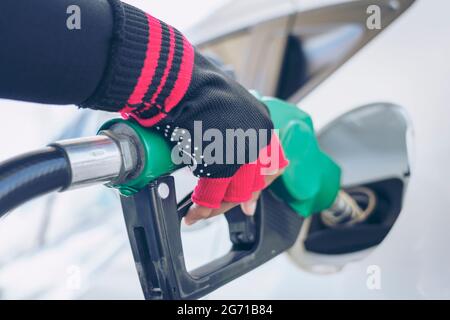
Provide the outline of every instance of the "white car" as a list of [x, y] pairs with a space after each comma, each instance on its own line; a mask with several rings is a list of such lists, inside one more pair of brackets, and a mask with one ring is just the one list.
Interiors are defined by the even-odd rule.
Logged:
[[[345, 229], [328, 229], [317, 215], [304, 222], [295, 245], [288, 251], [208, 295], [205, 299], [396, 299], [413, 299], [450, 298], [450, 256], [447, 251], [450, 200], [447, 183], [450, 178], [446, 165], [450, 160], [450, 135], [447, 85], [450, 81], [450, 40], [449, 3], [443, 0], [426, 1], [400, 0], [355, 1], [279, 0], [237, 0], [229, 2], [186, 31], [189, 38], [204, 52], [248, 88], [295, 103], [312, 116], [322, 148], [340, 164], [343, 170], [343, 183], [345, 187], [366, 186], [377, 194], [377, 209], [364, 226]], [[33, 202], [10, 215], [0, 223], [0, 298], [139, 299], [143, 297], [130, 249], [117, 195], [102, 186], [55, 195]], [[220, 217], [183, 230], [183, 243], [187, 267], [191, 269], [224, 254], [230, 247], [225, 219]], [[87, 111], [66, 136], [90, 135], [109, 116]], [[175, 174], [179, 198], [188, 193], [196, 183], [186, 170]], [[20, 150], [5, 147], [1, 157], [10, 156]], [[58, 112], [71, 115], [77, 112], [63, 110]], [[47, 136], [41, 144], [53, 139]]]

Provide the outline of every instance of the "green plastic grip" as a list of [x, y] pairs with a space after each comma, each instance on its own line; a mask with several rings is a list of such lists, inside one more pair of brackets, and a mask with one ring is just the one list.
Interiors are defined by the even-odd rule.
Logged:
[[283, 175], [272, 184], [271, 189], [280, 197], [288, 203], [291, 208], [304, 217], [320, 212], [332, 206], [337, 196], [340, 186], [341, 171], [339, 166], [327, 155], [320, 148], [315, 133], [311, 117], [296, 106], [275, 98], [260, 97], [260, 99], [269, 109], [275, 128], [279, 130], [279, 137], [286, 156], [290, 162]]
[[[267, 106], [270, 112], [275, 128], [279, 130], [279, 137], [286, 156], [290, 162], [283, 175], [271, 185], [271, 189], [288, 204], [294, 210], [303, 217], [307, 217], [330, 207], [334, 202], [340, 187], [340, 181], [341, 171], [337, 164], [324, 153], [320, 148], [316, 138], [312, 121], [309, 115], [302, 111], [296, 106], [275, 98], [261, 97], [254, 93], [257, 98]], [[151, 182], [161, 176], [171, 173], [181, 167], [173, 164], [171, 157], [171, 147], [161, 134], [152, 129], [142, 127], [135, 122], [118, 119], [114, 119], [104, 124], [100, 130], [106, 130], [116, 123], [120, 122], [127, 125], [133, 129], [145, 150], [144, 168], [139, 176], [123, 184], [114, 186], [124, 195], [129, 196], [141, 190]]]
[[130, 196], [138, 192], [147, 186], [152, 181], [164, 175], [169, 174], [180, 168], [173, 163], [171, 156], [171, 147], [166, 140], [161, 134], [150, 128], [141, 127], [137, 122], [131, 120], [117, 119], [112, 119], [101, 126], [98, 132], [111, 128], [114, 124], [121, 123], [130, 127], [134, 132], [144, 149], [145, 159], [141, 159], [143, 163], [143, 168], [139, 176], [127, 181], [126, 183], [110, 186], [119, 190], [122, 195], [126, 196]]

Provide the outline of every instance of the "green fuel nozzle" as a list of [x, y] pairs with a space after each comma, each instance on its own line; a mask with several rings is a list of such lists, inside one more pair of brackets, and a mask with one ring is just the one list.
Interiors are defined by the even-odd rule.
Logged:
[[325, 153], [321, 149], [315, 134], [313, 123], [311, 117], [296, 106], [275, 98], [261, 97], [261, 101], [269, 108], [275, 128], [279, 130], [279, 137], [286, 156], [291, 163], [280, 178], [275, 181], [271, 188], [277, 195], [285, 200], [291, 208], [304, 217], [320, 212], [331, 207], [334, 203], [340, 189], [340, 183], [341, 171], [338, 165]]

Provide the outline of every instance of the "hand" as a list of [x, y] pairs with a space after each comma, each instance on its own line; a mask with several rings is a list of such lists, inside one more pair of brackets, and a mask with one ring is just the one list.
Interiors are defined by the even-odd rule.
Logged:
[[[225, 213], [240, 204], [239, 203], [231, 202], [222, 202], [219, 208], [215, 209], [195, 204], [192, 205], [184, 219], [185, 223], [188, 225], [192, 225], [200, 220], [210, 218]], [[241, 209], [245, 215], [249, 216], [253, 216], [255, 213], [258, 199], [262, 191], [258, 191], [253, 193], [251, 199], [245, 202], [241, 203]], [[266, 188], [283, 173], [284, 169], [277, 171], [272, 174], [265, 177]]]
[[176, 162], [181, 159], [185, 165], [189, 165], [199, 180], [192, 197], [194, 205], [185, 221], [192, 223], [200, 217], [212, 216], [223, 212], [241, 202], [246, 214], [252, 214], [259, 194], [288, 164], [273, 127], [269, 112], [265, 105], [194, 49], [184, 36], [174, 28], [136, 8], [116, 0], [109, 0], [113, 6], [115, 17], [114, 33], [110, 61], [103, 80], [94, 94], [81, 107], [120, 112], [123, 117], [137, 122], [143, 126], [157, 128], [173, 147], [172, 161]]

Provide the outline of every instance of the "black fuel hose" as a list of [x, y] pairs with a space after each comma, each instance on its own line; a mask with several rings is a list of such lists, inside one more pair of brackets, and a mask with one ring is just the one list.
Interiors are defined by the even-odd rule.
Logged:
[[47, 193], [65, 188], [70, 184], [71, 178], [70, 164], [66, 158], [63, 151], [53, 147], [48, 147], [43, 149], [27, 153], [13, 158], [0, 163], [0, 218], [13, 209], [29, 200]]

